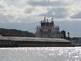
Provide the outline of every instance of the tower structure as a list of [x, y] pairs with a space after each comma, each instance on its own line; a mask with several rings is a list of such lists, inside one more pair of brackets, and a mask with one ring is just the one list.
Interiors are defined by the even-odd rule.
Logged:
[[45, 16], [42, 22], [41, 20], [40, 26], [38, 27], [37, 28], [36, 33], [36, 37], [40, 37], [49, 38], [61, 38], [61, 36], [62, 36], [60, 31], [59, 30], [59, 26], [56, 26], [53, 20], [53, 19], [52, 17], [50, 22], [49, 19], [48, 20]]

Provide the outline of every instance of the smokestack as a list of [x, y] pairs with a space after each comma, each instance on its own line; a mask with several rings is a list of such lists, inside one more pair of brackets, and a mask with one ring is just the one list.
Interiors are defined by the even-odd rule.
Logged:
[[68, 33], [68, 40], [70, 37], [70, 33], [68, 31], [67, 35]]

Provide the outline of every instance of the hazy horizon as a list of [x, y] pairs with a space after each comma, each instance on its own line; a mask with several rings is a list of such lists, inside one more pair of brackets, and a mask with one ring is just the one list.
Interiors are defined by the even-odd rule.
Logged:
[[[55, 23], [55, 25], [60, 27], [60, 31], [65, 30], [67, 32], [65, 33], [70, 32], [70, 36], [73, 37], [80, 37], [81, 36], [81, 32], [79, 26], [81, 25], [80, 21], [54, 21]], [[13, 29], [22, 30], [23, 31], [27, 31], [35, 33], [36, 31], [36, 27], [40, 25], [40, 21], [35, 22], [31, 23], [32, 22], [28, 23], [24, 22], [25, 23], [0, 23], [0, 28]], [[69, 25], [68, 26], [68, 24], [69, 24]], [[12, 25], [12, 26], [11, 27], [11, 25]], [[76, 25], [77, 25], [77, 26], [76, 27]], [[75, 30], [75, 28], [76, 28], [76, 29]], [[78, 29], [78, 30], [77, 31], [77, 29]]]

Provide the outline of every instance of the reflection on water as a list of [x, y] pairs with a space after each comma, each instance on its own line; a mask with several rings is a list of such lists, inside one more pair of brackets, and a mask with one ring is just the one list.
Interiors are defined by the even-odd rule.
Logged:
[[6, 48], [1, 48], [0, 51], [0, 61], [81, 61], [81, 48], [79, 47], [64, 47], [66, 48], [62, 47], [46, 47], [48, 48], [44, 47], [46, 48], [42, 47], [44, 48], [8, 48], [4, 49]]

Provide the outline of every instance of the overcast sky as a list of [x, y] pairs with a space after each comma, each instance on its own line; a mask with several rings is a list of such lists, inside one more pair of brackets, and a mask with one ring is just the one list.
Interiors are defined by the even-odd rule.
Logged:
[[[38, 23], [44, 18], [42, 17], [46, 16], [50, 18], [53, 17], [55, 21], [59, 21], [55, 23], [58, 24], [62, 29], [66, 29], [65, 30], [70, 32], [72, 36], [81, 36], [81, 27], [80, 29], [81, 23], [80, 24], [81, 18], [81, 0], [0, 0], [0, 27], [7, 28], [13, 28], [18, 29], [32, 31], [30, 32], [35, 31], [36, 24], [40, 24]], [[60, 26], [62, 23], [62, 27]]]

